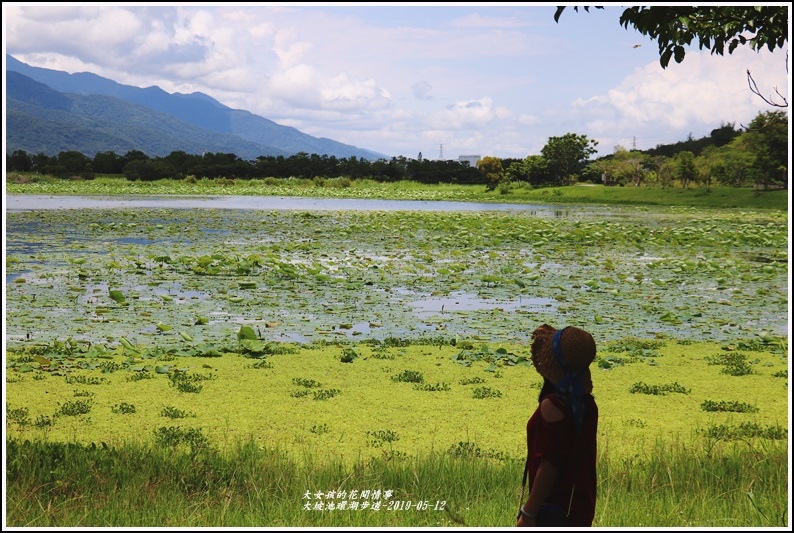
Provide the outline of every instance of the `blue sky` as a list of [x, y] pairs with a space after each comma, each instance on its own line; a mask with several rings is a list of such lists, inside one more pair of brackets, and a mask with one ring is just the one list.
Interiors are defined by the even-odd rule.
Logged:
[[705, 135], [724, 124], [747, 125], [759, 112], [775, 110], [749, 91], [746, 74], [749, 68], [764, 95], [771, 96], [776, 88], [788, 99], [791, 81], [786, 69], [788, 48], [758, 52], [742, 47], [726, 57], [690, 47], [683, 62], [661, 69], [656, 42], [618, 23], [623, 7], [609, 4], [604, 10], [565, 10], [558, 24], [553, 19], [557, 4], [501, 3], [430, 4], [426, 3], [337, 4], [310, 3], [140, 4], [4, 3], [3, 8], [4, 52], [32, 66], [75, 72], [92, 72], [121, 83], [143, 87], [156, 85], [170, 92], [203, 92], [232, 108], [243, 109], [318, 137], [325, 137], [392, 156], [439, 158], [454, 159], [463, 154], [520, 158], [539, 153], [550, 137], [576, 133], [598, 141], [598, 156], [612, 153], [616, 146], [645, 149]]

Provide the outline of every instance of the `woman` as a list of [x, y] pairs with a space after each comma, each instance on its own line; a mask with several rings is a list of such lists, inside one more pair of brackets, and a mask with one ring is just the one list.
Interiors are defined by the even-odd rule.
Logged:
[[598, 411], [592, 392], [592, 383], [589, 365], [595, 359], [596, 347], [592, 334], [575, 327], [567, 327], [557, 330], [544, 323], [532, 333], [531, 358], [537, 371], [545, 379], [539, 398], [539, 405], [527, 423], [527, 442], [528, 452], [525, 475], [529, 482], [530, 492], [526, 502], [522, 501], [517, 520], [517, 526], [555, 526], [588, 527], [592, 525], [596, 500], [596, 447]]

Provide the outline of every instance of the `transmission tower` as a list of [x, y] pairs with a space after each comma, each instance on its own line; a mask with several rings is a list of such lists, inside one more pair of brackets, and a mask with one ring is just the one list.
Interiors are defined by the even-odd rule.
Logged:
[[440, 144], [439, 159], [439, 160], [443, 160], [443, 144]]

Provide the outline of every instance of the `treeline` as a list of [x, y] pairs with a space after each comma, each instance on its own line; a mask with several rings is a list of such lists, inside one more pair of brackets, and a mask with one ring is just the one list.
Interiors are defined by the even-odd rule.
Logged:
[[150, 157], [139, 151], [131, 151], [123, 155], [107, 152], [97, 153], [93, 159], [75, 151], [66, 151], [51, 157], [42, 154], [31, 156], [20, 150], [6, 157], [8, 171], [35, 172], [63, 178], [76, 177], [91, 179], [96, 174], [122, 174], [129, 180], [153, 181], [166, 178], [183, 179], [187, 177], [204, 178], [250, 179], [271, 177], [278, 178], [345, 178], [356, 179], [366, 178], [381, 181], [409, 180], [425, 183], [485, 184], [485, 180], [480, 172], [465, 162], [449, 160], [408, 159], [402, 156], [372, 161], [355, 157], [345, 158], [301, 152], [288, 157], [280, 156], [261, 156], [252, 161], [245, 160], [232, 153], [206, 153], [199, 155], [176, 151], [164, 157]]
[[253, 160], [245, 160], [232, 153], [205, 153], [200, 155], [177, 151], [163, 157], [150, 157], [137, 149], [120, 156], [113, 152], [99, 152], [92, 159], [77, 151], [64, 151], [55, 156], [40, 154], [32, 156], [20, 150], [6, 156], [8, 171], [33, 172], [64, 178], [90, 179], [96, 174], [122, 174], [130, 181], [150, 181], [162, 179], [208, 178], [245, 179], [272, 178], [332, 178], [369, 179], [386, 182], [407, 180], [425, 183], [481, 184], [492, 190], [520, 182], [536, 187], [567, 184], [584, 181], [623, 186], [711, 186], [717, 184], [738, 187], [761, 185], [765, 187], [788, 187], [788, 120], [785, 111], [760, 113], [744, 130], [737, 130], [733, 124], [724, 124], [702, 139], [692, 139], [646, 151], [629, 150], [618, 146], [612, 154], [591, 161], [597, 142], [582, 135], [571, 133], [558, 137], [550, 137], [539, 155], [531, 155], [523, 159], [504, 159], [486, 156], [472, 168], [469, 163], [450, 160], [411, 159], [402, 156], [372, 161], [355, 157], [345, 158], [301, 152], [290, 156], [261, 156]]
[[690, 138], [685, 141], [643, 152], [627, 150], [619, 146], [612, 155], [596, 160], [588, 166], [590, 173], [600, 175], [605, 184], [641, 186], [652, 185], [665, 187], [677, 185], [685, 188], [694, 185], [708, 188], [713, 185], [740, 187], [754, 186], [768, 188], [788, 188], [788, 157], [789, 149], [788, 116], [782, 111], [760, 113], [742, 130], [736, 130], [733, 124], [725, 124], [711, 132], [710, 136], [698, 140]]

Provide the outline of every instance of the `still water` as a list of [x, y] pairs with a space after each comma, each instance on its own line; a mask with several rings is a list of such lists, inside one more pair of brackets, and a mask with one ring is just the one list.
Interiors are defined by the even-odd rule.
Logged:
[[[77, 209], [167, 208], [184, 209], [229, 209], [252, 210], [351, 210], [366, 211], [397, 210], [420, 211], [521, 211], [540, 216], [556, 217], [565, 216], [574, 211], [581, 212], [583, 208], [537, 205], [529, 204], [483, 203], [451, 201], [354, 199], [340, 199], [289, 197], [247, 196], [64, 196], [28, 195], [7, 195], [5, 199], [5, 211]], [[597, 213], [599, 208], [587, 207], [588, 212]]]

